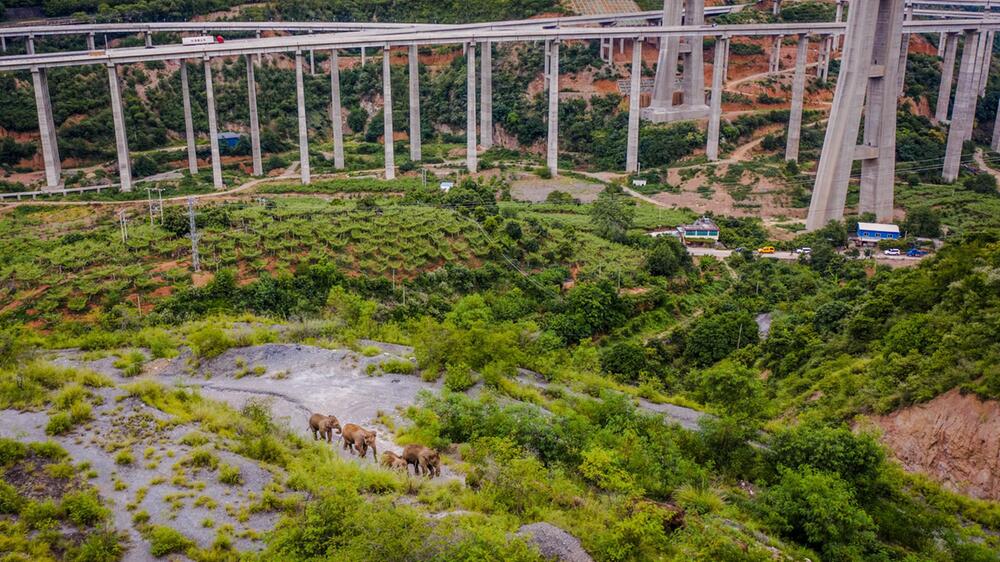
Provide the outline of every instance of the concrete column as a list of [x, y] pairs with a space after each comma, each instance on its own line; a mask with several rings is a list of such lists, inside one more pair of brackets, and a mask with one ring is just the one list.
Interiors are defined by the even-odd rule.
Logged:
[[[671, 36], [662, 41], [657, 64], [657, 68], [650, 108], [660, 108], [668, 110], [673, 106], [673, 96], [676, 85], [676, 75], [679, 52], [679, 37]], [[681, 24], [681, 2], [674, 0], [664, 0], [664, 9], [663, 26], [677, 26]]]
[[96, 50], [95, 39], [95, 34], [92, 32], [87, 34], [87, 48], [91, 51]]
[[383, 88], [384, 110], [384, 149], [385, 171], [386, 179], [394, 179], [395, 175], [393, 126], [392, 117], [393, 113], [392, 106], [391, 75], [390, 49], [389, 45], [385, 45], [383, 52]]
[[796, 54], [795, 69], [792, 86], [792, 95], [790, 109], [790, 115], [786, 143], [785, 161], [798, 161], [804, 96], [807, 52], [809, 40], [807, 35], [801, 34], [798, 39]]
[[551, 40], [545, 40], [544, 47], [544, 53], [543, 58], [544, 62], [543, 75], [543, 84], [545, 89], [547, 90], [548, 86], [550, 70], [550, 60], [551, 44]]
[[641, 38], [636, 38], [633, 43], [630, 83], [629, 109], [627, 139], [626, 172], [633, 173], [638, 172], [638, 161], [639, 139], [641, 80], [642, 63], [641, 56], [643, 43]]
[[781, 10], [780, 5], [780, 0], [773, 0], [772, 8], [772, 12], [774, 16], [778, 16], [779, 15]]
[[770, 73], [776, 73], [780, 71], [780, 52], [784, 36], [782, 35], [774, 36], [774, 40], [772, 44], [772, 50], [770, 59], [769, 70]]
[[822, 54], [822, 58], [819, 62], [817, 70], [817, 78], [823, 82], [827, 82], [829, 78], [829, 65], [833, 51], [833, 45], [836, 39], [834, 36], [826, 36], [824, 39], [824, 43], [827, 47]]
[[942, 57], [944, 53], [944, 47], [946, 39], [948, 32], [940, 32], [939, 35], [939, 39], [937, 47], [937, 56]]
[[[704, 59], [703, 37], [699, 36], [690, 36], [688, 40], [692, 50], [687, 56], [684, 71], [684, 81], [686, 88], [684, 94], [684, 104], [705, 106]], [[704, 0], [686, 0], [685, 25], [700, 26], [704, 24]]]
[[416, 45], [410, 45], [408, 52], [409, 103], [410, 139], [410, 160], [416, 162], [422, 159], [421, 119], [419, 73], [419, 66], [418, 49]]
[[481, 82], [480, 97], [480, 143], [484, 150], [490, 149], [493, 145], [493, 126], [492, 119], [493, 115], [492, 84], [492, 41], [486, 41], [482, 43], [480, 78]]
[[997, 116], [995, 119], [992, 135], [991, 144], [991, 149], [996, 152], [1000, 152], [1000, 104], [998, 104]]
[[[895, 88], [895, 76], [902, 22], [902, 3], [898, 0], [873, 0], [853, 4], [849, 12], [842, 61], [816, 177], [806, 226], [809, 231], [824, 227], [830, 220], [840, 220], [843, 216], [853, 160], [857, 157], [865, 158], [862, 170], [869, 184], [865, 191], [878, 191], [878, 203], [891, 202], [892, 176], [894, 157], [894, 138], [883, 145], [886, 135], [894, 137], [896, 98], [894, 90], [887, 92], [886, 87]], [[869, 103], [866, 115], [865, 142], [867, 146], [859, 147], [857, 141], [866, 94]], [[880, 181], [889, 178], [889, 197], [879, 190], [885, 186]], [[873, 162], [877, 165], [874, 169], [865, 165]], [[893, 127], [888, 126], [890, 115]]]
[[311, 183], [310, 164], [309, 158], [308, 137], [307, 112], [305, 102], [303, 78], [303, 53], [298, 49], [295, 54], [296, 89], [299, 142], [301, 183], [305, 185]]
[[984, 69], [986, 46], [986, 33], [979, 33], [979, 37], [976, 43], [976, 52], [975, 65], [973, 71], [973, 84], [978, 97], [979, 86]]
[[953, 78], [958, 42], [958, 33], [946, 33], [943, 43], [943, 56], [938, 95], [935, 114], [935, 119], [939, 122], [943, 123], [948, 121], [948, 111], [950, 103]]
[[[897, 74], [897, 95], [902, 96], [904, 91], [905, 79], [905, 74], [907, 63], [910, 34], [903, 34], [901, 40], [901, 44], [898, 69]], [[904, 21], [909, 21], [913, 19], [913, 6], [911, 2], [907, 0], [905, 4], [904, 15]]]
[[559, 41], [553, 41], [551, 46], [550, 59], [549, 97], [547, 143], [547, 165], [553, 177], [558, 176], [558, 121], [559, 87]]
[[947, 183], [954, 182], [958, 177], [961, 161], [962, 146], [967, 134], [966, 130], [971, 131], [973, 125], [975, 113], [976, 95], [974, 79], [975, 59], [977, 50], [975, 46], [978, 41], [978, 33], [969, 31], [964, 33], [964, 46], [959, 69], [958, 82], [949, 130], [942, 175], [942, 179]]
[[993, 30], [985, 33], [986, 38], [983, 64], [982, 71], [980, 75], [979, 92], [979, 96], [984, 96], [986, 92], [986, 88], [992, 60], [992, 55], [994, 43], [995, 33]]
[[730, 43], [730, 40], [727, 40], [723, 64], [723, 84], [728, 83], [728, 70], [731, 52], [729, 47]]
[[150, 31], [146, 31], [144, 32], [144, 36], [145, 44], [146, 48], [152, 48], [153, 46], [152, 35]]
[[[835, 22], [839, 23], [839, 22], [843, 21], [843, 12], [845, 0], [837, 0], [836, 5], [835, 18]], [[838, 33], [833, 36], [833, 51], [841, 51], [841, 35]]]
[[247, 82], [248, 100], [250, 123], [250, 133], [252, 158], [253, 176], [259, 176], [263, 175], [261, 147], [260, 146], [260, 134], [254, 63], [252, 55], [247, 55], [245, 59], [247, 70]]
[[120, 192], [132, 192], [132, 182], [130, 161], [124, 114], [121, 96], [120, 85], [115, 65], [108, 65], [109, 89], [115, 133], [116, 146], [120, 180]]
[[362, 46], [361, 49], [361, 67], [365, 66], [366, 62], [366, 48]]
[[334, 165], [336, 169], [343, 169], [345, 165], [343, 138], [343, 124], [339, 69], [339, 58], [337, 49], [333, 49], [330, 54], [331, 74], [331, 120], [333, 137], [334, 159]]
[[474, 173], [478, 171], [477, 149], [476, 96], [476, 44], [472, 42], [465, 44], [467, 68], [467, 122], [466, 126], [467, 146], [467, 168], [470, 173]]
[[218, 128], [211, 66], [209, 57], [205, 57], [204, 62], [204, 67], [206, 87], [207, 112], [209, 125], [209, 130], [213, 184], [216, 190], [224, 187], [221, 168], [221, 158], [218, 140]]
[[188, 168], [191, 175], [198, 174], [198, 167], [195, 140], [195, 134], [193, 124], [192, 109], [190, 97], [189, 85], [187, 64], [186, 60], [181, 60], [180, 70], [181, 80], [182, 97], [188, 158]]
[[45, 68], [35, 67], [31, 69], [39, 128], [41, 149], [44, 163], [46, 183], [46, 189], [58, 189], [60, 182], [61, 164], [47, 78], [47, 72]]
[[29, 55], [35, 55], [35, 49], [34, 36], [29, 34], [26, 39], [26, 53]]
[[6, 40], [6, 36], [0, 36], [0, 50], [5, 53], [7, 52]]
[[[625, 52], [625, 40], [624, 38], [619, 41], [619, 53], [622, 54]], [[613, 48], [613, 39], [612, 41], [612, 50]]]
[[[255, 31], [255, 37], [259, 40], [262, 36], [262, 32], [259, 29]], [[261, 64], [262, 62], [262, 55], [258, 53], [256, 56], [256, 60], [257, 64]]]
[[[314, 49], [309, 49], [309, 57], [310, 71], [310, 75], [315, 76], [315, 56]], [[310, 35], [314, 32], [310, 29], [309, 33]]]
[[707, 136], [706, 155], [709, 161], [718, 161], [721, 123], [721, 103], [724, 83], [723, 78], [725, 71], [725, 63], [729, 46], [729, 37], [720, 37], [716, 40], [713, 67], [710, 107], [710, 114], [708, 122]]

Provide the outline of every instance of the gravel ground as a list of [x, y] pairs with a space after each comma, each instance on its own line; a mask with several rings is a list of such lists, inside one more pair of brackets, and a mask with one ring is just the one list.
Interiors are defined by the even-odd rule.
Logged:
[[528, 542], [535, 545], [544, 558], [561, 562], [593, 562], [591, 558], [582, 547], [579, 539], [558, 527], [547, 522], [540, 522], [522, 526], [517, 534], [526, 538]]

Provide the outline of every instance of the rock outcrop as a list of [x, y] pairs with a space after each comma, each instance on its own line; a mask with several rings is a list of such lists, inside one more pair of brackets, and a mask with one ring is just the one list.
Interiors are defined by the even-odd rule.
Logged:
[[956, 389], [939, 396], [929, 402], [902, 409], [888, 415], [872, 418], [884, 433], [883, 440], [906, 470], [924, 473], [940, 482], [949, 489], [982, 499], [1000, 500], [1000, 402], [981, 400], [973, 394], [963, 395]]
[[536, 546], [544, 559], [561, 562], [592, 562], [592, 558], [583, 549], [579, 540], [567, 532], [551, 524], [542, 522], [522, 526], [516, 534], [525, 537], [528, 542]]

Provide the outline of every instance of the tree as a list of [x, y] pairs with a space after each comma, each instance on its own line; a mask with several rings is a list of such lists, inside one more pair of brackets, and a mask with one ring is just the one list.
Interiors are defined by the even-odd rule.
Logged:
[[696, 365], [704, 367], [715, 363], [726, 357], [734, 350], [757, 342], [759, 337], [757, 324], [748, 312], [734, 311], [717, 314], [706, 314], [696, 321], [685, 335], [684, 357]]
[[603, 351], [600, 358], [600, 363], [602, 371], [615, 375], [630, 383], [639, 380], [641, 373], [649, 368], [645, 352], [642, 346], [632, 342], [618, 342]]
[[672, 237], [663, 236], [656, 238], [646, 256], [646, 269], [653, 275], [669, 277], [674, 275], [682, 269], [690, 266], [692, 261], [690, 255], [679, 241]]
[[937, 211], [928, 206], [918, 206], [908, 211], [903, 227], [904, 231], [909, 235], [921, 237], [934, 238], [940, 235], [940, 216]]
[[720, 408], [727, 416], [744, 419], [762, 417], [765, 400], [763, 384], [755, 372], [751, 369], [727, 360], [703, 371], [697, 376], [700, 396], [707, 402]]
[[967, 177], [963, 182], [963, 186], [967, 189], [981, 194], [998, 195], [997, 188], [997, 181], [995, 177], [988, 173], [980, 173]]
[[634, 202], [623, 194], [620, 188], [609, 186], [601, 192], [591, 209], [591, 219], [596, 231], [599, 236], [612, 241], [623, 242], [627, 239], [627, 231], [632, 227], [635, 215]]
[[776, 475], [784, 468], [799, 470], [808, 468], [838, 475], [843, 481], [852, 485], [858, 498], [872, 497], [885, 466], [885, 454], [875, 437], [868, 433], [856, 434], [846, 427], [835, 428], [809, 423], [782, 430], [773, 435], [769, 443], [767, 458]]

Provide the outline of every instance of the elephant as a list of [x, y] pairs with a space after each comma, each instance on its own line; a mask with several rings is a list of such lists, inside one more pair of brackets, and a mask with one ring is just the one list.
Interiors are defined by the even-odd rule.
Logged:
[[371, 448], [377, 460], [376, 437], [376, 432], [372, 430], [367, 430], [355, 424], [346, 424], [343, 428], [342, 433], [344, 445], [344, 449], [351, 450], [356, 450], [362, 459], [366, 457], [367, 449]]
[[404, 447], [403, 454], [403, 458], [409, 467], [410, 464], [414, 465], [415, 474], [420, 476], [421, 470], [430, 478], [436, 476], [440, 476], [440, 457], [438, 452], [425, 446], [412, 444]]
[[332, 442], [332, 438], [333, 430], [336, 430], [338, 434], [341, 434], [342, 430], [337, 418], [333, 415], [325, 416], [316, 412], [309, 418], [309, 425], [315, 440], [318, 438], [325, 438], [328, 443]]

